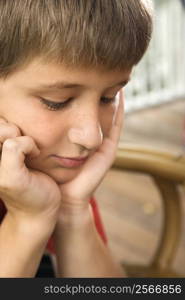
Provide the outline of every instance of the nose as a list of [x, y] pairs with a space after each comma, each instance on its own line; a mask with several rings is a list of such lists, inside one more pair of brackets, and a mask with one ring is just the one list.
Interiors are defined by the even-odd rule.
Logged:
[[86, 111], [86, 114], [78, 118], [75, 122], [76, 126], [75, 127], [73, 122], [73, 127], [69, 129], [68, 133], [68, 137], [71, 143], [74, 143], [79, 145], [89, 150], [94, 150], [96, 149], [102, 144], [103, 140], [103, 134], [98, 116], [97, 117], [97, 112], [92, 112], [88, 114]]

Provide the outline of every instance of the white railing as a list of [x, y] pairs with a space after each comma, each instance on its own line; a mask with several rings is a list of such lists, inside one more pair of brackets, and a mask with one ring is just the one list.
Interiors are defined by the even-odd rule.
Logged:
[[125, 89], [126, 100], [125, 107], [126, 112], [130, 112], [136, 110], [178, 99], [185, 98], [185, 6], [184, 9], [181, 0], [153, 0], [155, 11], [155, 17], [153, 37], [149, 47], [144, 57], [141, 61], [135, 68], [131, 81]]

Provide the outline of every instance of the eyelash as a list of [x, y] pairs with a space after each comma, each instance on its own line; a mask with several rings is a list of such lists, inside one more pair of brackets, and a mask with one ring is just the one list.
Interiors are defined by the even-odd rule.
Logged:
[[[64, 102], [55, 102], [42, 98], [40, 98], [40, 100], [47, 108], [48, 109], [53, 111], [57, 111], [57, 110], [65, 108], [73, 98], [70, 98]], [[100, 98], [104, 100], [105, 101], [109, 101], [103, 104], [107, 105], [111, 103], [115, 102], [116, 97], [110, 98], [104, 97]]]

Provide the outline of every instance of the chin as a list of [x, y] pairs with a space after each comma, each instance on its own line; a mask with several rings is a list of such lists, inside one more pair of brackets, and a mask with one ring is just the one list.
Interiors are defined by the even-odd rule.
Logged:
[[57, 169], [51, 170], [44, 172], [48, 175], [58, 184], [63, 184], [68, 182], [72, 180], [77, 176], [78, 172], [77, 170], [67, 169], [63, 169], [59, 168]]

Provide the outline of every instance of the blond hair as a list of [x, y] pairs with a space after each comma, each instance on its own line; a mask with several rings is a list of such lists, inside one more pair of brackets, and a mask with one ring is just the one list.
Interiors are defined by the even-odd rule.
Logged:
[[152, 30], [152, 11], [150, 8], [150, 1], [146, 0], [0, 0], [0, 77], [7, 77], [21, 67], [27, 64], [35, 58], [40, 56], [44, 58], [46, 62], [52, 61], [72, 66], [82, 66], [103, 67], [109, 70], [116, 69], [124, 69], [137, 64], [145, 52], [151, 38]]

